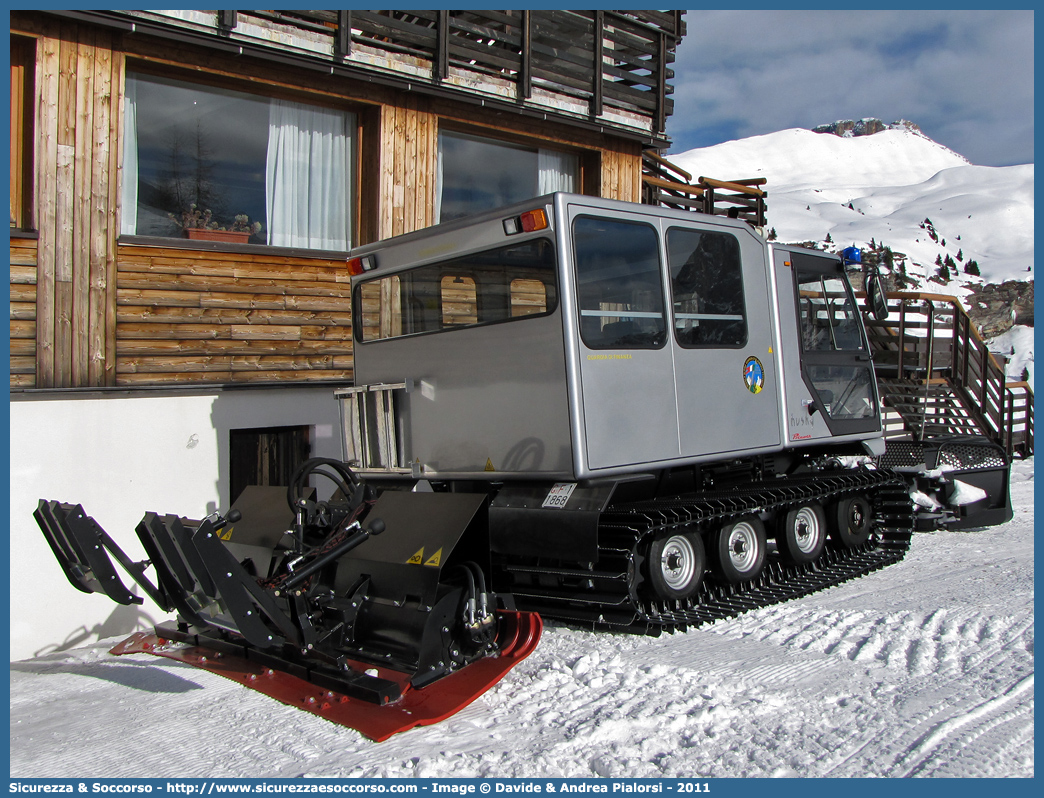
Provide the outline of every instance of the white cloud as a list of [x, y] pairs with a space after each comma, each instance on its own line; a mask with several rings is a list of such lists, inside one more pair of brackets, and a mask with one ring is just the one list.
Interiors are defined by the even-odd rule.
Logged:
[[686, 14], [688, 34], [679, 47], [675, 83], [675, 111], [667, 126], [677, 151], [714, 143], [722, 138], [743, 137], [793, 127], [808, 127], [838, 119], [875, 116], [889, 122], [902, 117], [918, 123], [930, 136], [978, 163], [997, 165], [1033, 161], [1033, 11], [691, 11]]

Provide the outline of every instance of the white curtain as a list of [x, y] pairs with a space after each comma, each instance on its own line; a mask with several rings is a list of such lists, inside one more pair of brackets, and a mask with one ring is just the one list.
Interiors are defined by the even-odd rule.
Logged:
[[351, 238], [350, 201], [352, 115], [314, 106], [273, 99], [270, 105], [266, 187], [268, 226], [267, 240], [269, 245], [341, 251], [349, 250]]
[[123, 168], [120, 210], [120, 233], [127, 235], [135, 235], [137, 226], [138, 184], [137, 110], [136, 92], [137, 82], [128, 75], [125, 85], [123, 131]]
[[443, 134], [437, 135], [437, 154], [435, 184], [435, 198], [434, 221], [437, 225], [441, 220], [442, 196], [444, 180]]
[[576, 192], [576, 177], [578, 173], [578, 159], [576, 155], [540, 148], [538, 152], [538, 196], [558, 191], [569, 192]]

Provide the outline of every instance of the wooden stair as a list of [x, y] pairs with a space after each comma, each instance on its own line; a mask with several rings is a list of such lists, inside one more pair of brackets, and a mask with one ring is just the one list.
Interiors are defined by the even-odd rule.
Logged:
[[1033, 453], [1034, 422], [1032, 389], [1025, 381], [1008, 382], [1003, 363], [990, 351], [958, 300], [952, 296], [903, 292], [888, 295], [889, 318], [882, 322], [867, 319], [867, 331], [884, 408], [886, 437], [921, 440], [940, 435], [983, 435], [1003, 447], [1011, 456], [1027, 457]]

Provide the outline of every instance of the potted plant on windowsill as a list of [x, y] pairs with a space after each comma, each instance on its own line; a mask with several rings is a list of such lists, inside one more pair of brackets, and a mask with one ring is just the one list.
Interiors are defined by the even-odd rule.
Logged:
[[236, 215], [231, 225], [223, 226], [212, 220], [212, 211], [208, 209], [201, 212], [195, 203], [187, 210], [182, 212], [180, 217], [173, 214], [168, 214], [169, 218], [181, 228], [184, 236], [193, 240], [204, 240], [246, 244], [251, 236], [260, 232], [262, 228], [261, 222], [250, 223], [248, 215], [242, 214]]

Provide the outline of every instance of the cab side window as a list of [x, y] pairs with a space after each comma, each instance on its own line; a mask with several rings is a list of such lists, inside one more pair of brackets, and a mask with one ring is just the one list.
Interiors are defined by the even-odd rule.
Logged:
[[356, 339], [363, 343], [410, 335], [455, 331], [487, 324], [509, 322], [553, 313], [557, 308], [556, 257], [551, 239], [536, 238], [508, 246], [473, 253], [371, 279], [356, 286], [354, 310], [361, 323], [356, 326]]
[[667, 233], [668, 262], [670, 267], [675, 337], [681, 347], [741, 347], [747, 343], [747, 331], [739, 243], [735, 236], [725, 233], [684, 228], [670, 228]]
[[582, 340], [590, 349], [659, 348], [666, 342], [666, 327], [661, 269], [657, 231], [648, 224], [596, 217], [581, 216], [575, 220], [573, 228], [577, 290]]

